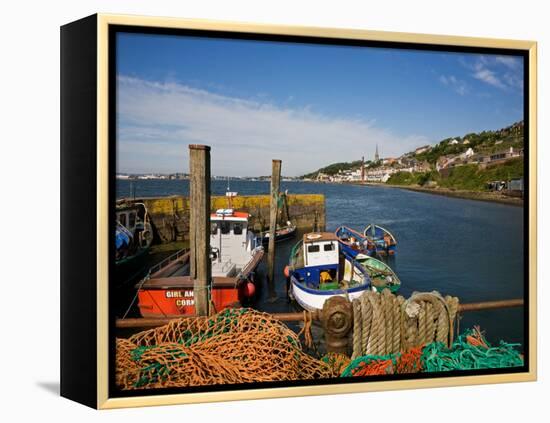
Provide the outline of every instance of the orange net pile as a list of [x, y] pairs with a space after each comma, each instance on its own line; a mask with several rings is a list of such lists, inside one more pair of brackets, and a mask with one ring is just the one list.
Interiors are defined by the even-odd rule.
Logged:
[[341, 376], [369, 376], [393, 374], [417, 373], [423, 370], [422, 356], [424, 347], [420, 346], [399, 353], [382, 356], [368, 356], [360, 357], [350, 362], [348, 366], [341, 372]]
[[285, 325], [268, 314], [249, 309], [226, 309], [214, 316], [172, 320], [168, 325], [135, 334], [128, 339], [117, 339], [116, 364], [116, 385], [122, 389], [129, 389], [191, 386], [324, 378], [334, 376], [331, 366], [306, 354], [302, 349], [298, 336]]

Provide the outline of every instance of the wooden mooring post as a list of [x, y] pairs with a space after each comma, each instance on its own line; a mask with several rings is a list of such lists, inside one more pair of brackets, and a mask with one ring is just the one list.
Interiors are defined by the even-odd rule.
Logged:
[[270, 226], [269, 233], [268, 256], [268, 266], [267, 281], [269, 298], [272, 300], [276, 299], [274, 275], [275, 259], [275, 245], [276, 229], [278, 213], [279, 194], [281, 171], [281, 160], [274, 159], [272, 162], [272, 169], [270, 197]]
[[209, 238], [210, 228], [210, 147], [205, 145], [189, 145], [190, 169], [190, 276], [194, 283], [194, 303], [197, 316], [207, 316], [209, 305], [209, 293], [211, 282], [211, 267]]

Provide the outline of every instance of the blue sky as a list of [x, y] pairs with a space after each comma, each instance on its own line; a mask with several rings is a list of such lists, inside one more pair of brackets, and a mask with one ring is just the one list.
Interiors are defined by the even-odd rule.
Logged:
[[269, 173], [271, 158], [283, 159], [283, 174], [292, 176], [306, 173], [333, 162], [372, 158], [377, 143], [382, 156], [397, 156], [423, 144], [433, 144], [445, 138], [488, 129], [499, 129], [523, 118], [523, 63], [520, 57], [471, 54], [231, 40], [159, 35], [119, 34], [117, 41], [117, 172], [188, 172], [187, 144], [200, 143], [212, 145], [212, 173], [216, 175], [251, 176]]

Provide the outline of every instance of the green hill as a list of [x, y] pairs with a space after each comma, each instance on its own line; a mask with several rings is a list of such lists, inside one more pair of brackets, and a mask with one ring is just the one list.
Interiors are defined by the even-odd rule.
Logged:
[[[443, 156], [460, 154], [471, 148], [477, 153], [486, 154], [507, 150], [511, 147], [517, 150], [524, 147], [524, 124], [522, 120], [507, 127], [497, 130], [485, 131], [447, 138], [434, 145], [430, 150], [417, 155], [413, 151], [402, 155], [420, 162], [428, 162], [435, 170], [435, 165], [438, 159]], [[484, 170], [478, 169], [476, 165], [459, 166], [452, 170], [446, 178], [442, 178], [436, 170], [425, 173], [417, 173], [399, 172], [393, 175], [388, 182], [389, 184], [404, 185], [425, 185], [430, 181], [436, 182], [438, 185], [466, 189], [483, 189], [485, 182], [493, 180], [504, 180], [523, 176], [523, 163], [520, 158], [520, 163], [508, 163]], [[330, 175], [336, 175], [341, 171], [358, 169], [361, 165], [361, 160], [357, 161], [334, 163], [302, 176], [302, 178], [316, 178], [319, 173]], [[369, 168], [379, 166], [369, 161], [365, 163]]]
[[487, 183], [493, 181], [501, 180], [505, 181], [523, 177], [524, 171], [524, 162], [522, 158], [515, 158], [501, 164], [497, 164], [483, 169], [474, 164], [459, 166], [450, 169], [448, 176], [444, 177], [437, 171], [433, 171], [425, 173], [416, 173], [400, 172], [391, 176], [387, 183], [394, 185], [415, 185], [424, 186], [435, 185], [446, 188], [476, 191], [482, 191], [487, 189]]
[[[302, 178], [316, 178], [319, 173], [323, 173], [331, 176], [336, 174], [340, 171], [349, 170], [353, 170], [359, 168], [363, 162], [360, 160], [350, 162], [343, 162], [331, 164], [325, 167], [319, 169], [313, 172], [303, 175]], [[366, 162], [367, 164], [371, 162]]]
[[[424, 153], [414, 156], [418, 161], [426, 161], [433, 165], [441, 156], [461, 154], [471, 147], [477, 153], [491, 153], [512, 147], [517, 148], [522, 148], [524, 139], [524, 129], [523, 120], [500, 130], [490, 131], [483, 131], [479, 133], [470, 133], [460, 137], [453, 137], [445, 139], [437, 144], [430, 150]], [[452, 144], [454, 139], [459, 143]]]

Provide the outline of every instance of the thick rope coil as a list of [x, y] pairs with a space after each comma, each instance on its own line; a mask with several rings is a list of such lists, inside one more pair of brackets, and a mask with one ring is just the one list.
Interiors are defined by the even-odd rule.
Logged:
[[447, 311], [443, 305], [439, 302], [438, 306], [436, 338], [436, 342], [447, 343], [448, 341], [449, 332], [450, 328], [451, 320], [449, 315]]
[[424, 344], [431, 340], [435, 338], [436, 327], [435, 322], [434, 309], [434, 305], [429, 302], [425, 303], [426, 313], [426, 336], [424, 340]]
[[452, 344], [454, 337], [455, 322], [459, 303], [458, 298], [449, 296], [443, 297], [437, 292], [422, 293], [414, 292], [410, 298], [406, 300], [401, 296], [397, 296], [384, 289], [381, 293], [368, 291], [353, 301], [353, 351], [352, 358], [368, 355], [384, 355], [402, 352], [436, 341], [448, 346]]
[[382, 291], [381, 300], [384, 312], [385, 328], [385, 343], [384, 354], [388, 354], [392, 352], [393, 326], [393, 315], [392, 311], [393, 307], [393, 297], [388, 289]]
[[384, 315], [380, 303], [380, 295], [372, 291], [367, 291], [366, 293], [373, 310], [372, 315], [371, 331], [367, 348], [367, 353], [375, 355], [383, 355], [385, 340], [385, 330]]
[[404, 301], [404, 298], [400, 296], [394, 296], [393, 320], [394, 322], [393, 342], [392, 349], [393, 353], [398, 353], [401, 349], [402, 330], [401, 325], [401, 307]]
[[361, 301], [361, 307], [362, 325], [361, 349], [359, 352], [363, 351], [367, 351], [368, 347], [368, 341], [369, 341], [372, 324], [372, 320], [373, 310], [369, 300], [366, 295], [362, 295], [360, 299]]
[[361, 311], [361, 300], [356, 298], [352, 301], [353, 317], [353, 350], [352, 357], [353, 359], [357, 358], [357, 354], [359, 354], [362, 350], [361, 341], [362, 343], [362, 327], [361, 320], [362, 316]]
[[459, 332], [458, 323], [457, 325], [458, 319], [458, 310], [459, 302], [458, 298], [447, 295], [445, 298], [445, 302], [448, 304], [450, 320], [450, 324], [449, 333], [450, 335], [449, 344], [452, 345], [454, 341], [454, 334]]
[[[418, 316], [418, 329], [417, 333], [416, 340], [414, 341], [416, 345], [420, 345], [424, 344], [427, 337], [428, 328], [427, 317], [427, 311], [426, 304], [420, 304], [420, 310]], [[411, 326], [413, 323], [411, 321]]]

